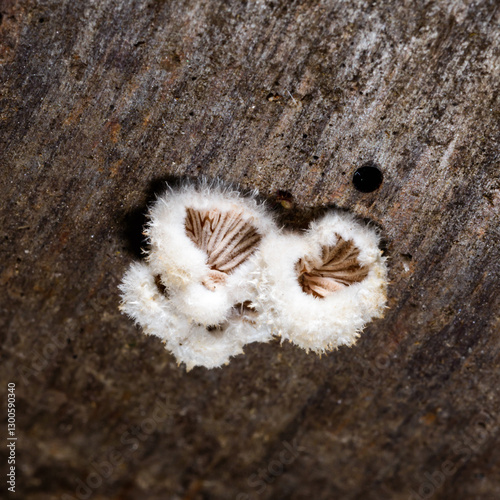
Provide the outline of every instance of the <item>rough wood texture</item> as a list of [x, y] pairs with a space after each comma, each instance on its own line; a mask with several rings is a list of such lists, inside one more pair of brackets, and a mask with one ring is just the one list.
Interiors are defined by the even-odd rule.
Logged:
[[[17, 498], [170, 499], [468, 499], [491, 500], [500, 498], [500, 348], [499, 223], [500, 57], [499, 4], [496, 0], [280, 1], [26, 1], [4, 0], [1, 4], [0, 46], [1, 74], [0, 132], [2, 176], [1, 269], [2, 395], [9, 380], [17, 384]], [[391, 270], [390, 307], [385, 318], [370, 325], [356, 346], [320, 358], [287, 344], [254, 345], [223, 369], [184, 372], [156, 339], [146, 337], [119, 311], [117, 286], [126, 267], [138, 254], [143, 211], [165, 180], [203, 175], [240, 183], [283, 205], [284, 220], [301, 226], [314, 208], [334, 203], [375, 222], [384, 232]], [[376, 162], [385, 174], [381, 188], [368, 195], [355, 190], [351, 181], [354, 170], [370, 160]], [[1, 447], [2, 474], [6, 473], [5, 445]]]

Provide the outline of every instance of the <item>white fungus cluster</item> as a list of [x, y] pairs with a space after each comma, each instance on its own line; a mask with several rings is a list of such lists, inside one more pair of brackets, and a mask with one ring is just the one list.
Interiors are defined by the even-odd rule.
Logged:
[[379, 246], [379, 234], [347, 213], [332, 211], [312, 223], [304, 233], [294, 233], [280, 230], [264, 205], [256, 201], [255, 196], [244, 196], [230, 188], [204, 183], [169, 191], [157, 200], [150, 211], [146, 234], [149, 244], [146, 263], [133, 263], [120, 284], [123, 311], [141, 325], [145, 333], [160, 337], [179, 363], [184, 362], [188, 370], [195, 366], [218, 367], [228, 362], [230, 357], [242, 353], [244, 345], [253, 342], [267, 342], [274, 336], [280, 336], [307, 350], [323, 352], [354, 343], [367, 322], [382, 315], [386, 301], [387, 270]]

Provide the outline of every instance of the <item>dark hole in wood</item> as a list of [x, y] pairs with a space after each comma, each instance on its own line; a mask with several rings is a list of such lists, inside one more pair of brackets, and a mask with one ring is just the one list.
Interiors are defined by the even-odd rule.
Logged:
[[357, 190], [361, 192], [366, 193], [372, 192], [379, 188], [381, 184], [383, 179], [383, 175], [380, 169], [373, 163], [369, 163], [357, 169], [354, 173], [352, 182], [354, 186]]

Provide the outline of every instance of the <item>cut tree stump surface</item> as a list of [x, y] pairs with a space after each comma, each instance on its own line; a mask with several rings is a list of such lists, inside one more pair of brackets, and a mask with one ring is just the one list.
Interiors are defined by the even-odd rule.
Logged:
[[[44, 499], [249, 499], [454, 499], [495, 500], [500, 498], [500, 242], [500, 4], [497, 0], [279, 1], [2, 1], [0, 39], [1, 84], [0, 127], [1, 191], [1, 366], [3, 426], [6, 430], [7, 382], [16, 383], [16, 495], [11, 498]], [[319, 357], [287, 343], [252, 344], [222, 369], [184, 371], [156, 338], [146, 337], [119, 309], [118, 283], [131, 262], [139, 257], [145, 211], [166, 184], [203, 176], [255, 188], [278, 209], [284, 225], [301, 227], [324, 205], [344, 208], [380, 227], [390, 268], [389, 307], [384, 318], [370, 323], [356, 345]], [[385, 176], [380, 189], [361, 194], [352, 184], [353, 172], [369, 162], [377, 164]], [[5, 487], [7, 447], [0, 454]]]

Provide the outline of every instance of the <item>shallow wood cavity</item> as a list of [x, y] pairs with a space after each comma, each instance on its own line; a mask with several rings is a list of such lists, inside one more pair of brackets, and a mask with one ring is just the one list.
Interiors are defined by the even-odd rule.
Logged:
[[300, 259], [296, 265], [296, 270], [299, 282], [304, 292], [319, 298], [323, 298], [345, 287], [362, 281], [367, 275], [369, 271], [368, 267], [362, 267], [358, 260], [359, 250], [351, 239], [347, 241], [340, 237], [334, 246], [323, 246], [321, 258], [316, 258], [307, 256]]
[[222, 212], [216, 209], [207, 211], [187, 208], [185, 223], [186, 233], [198, 248], [206, 252], [207, 256], [207, 264], [211, 267], [211, 271], [203, 282], [204, 286], [209, 289], [214, 290], [219, 286], [224, 284], [227, 275], [244, 262], [255, 252], [262, 238], [255, 227], [250, 221], [243, 219], [241, 211], [230, 211]]

